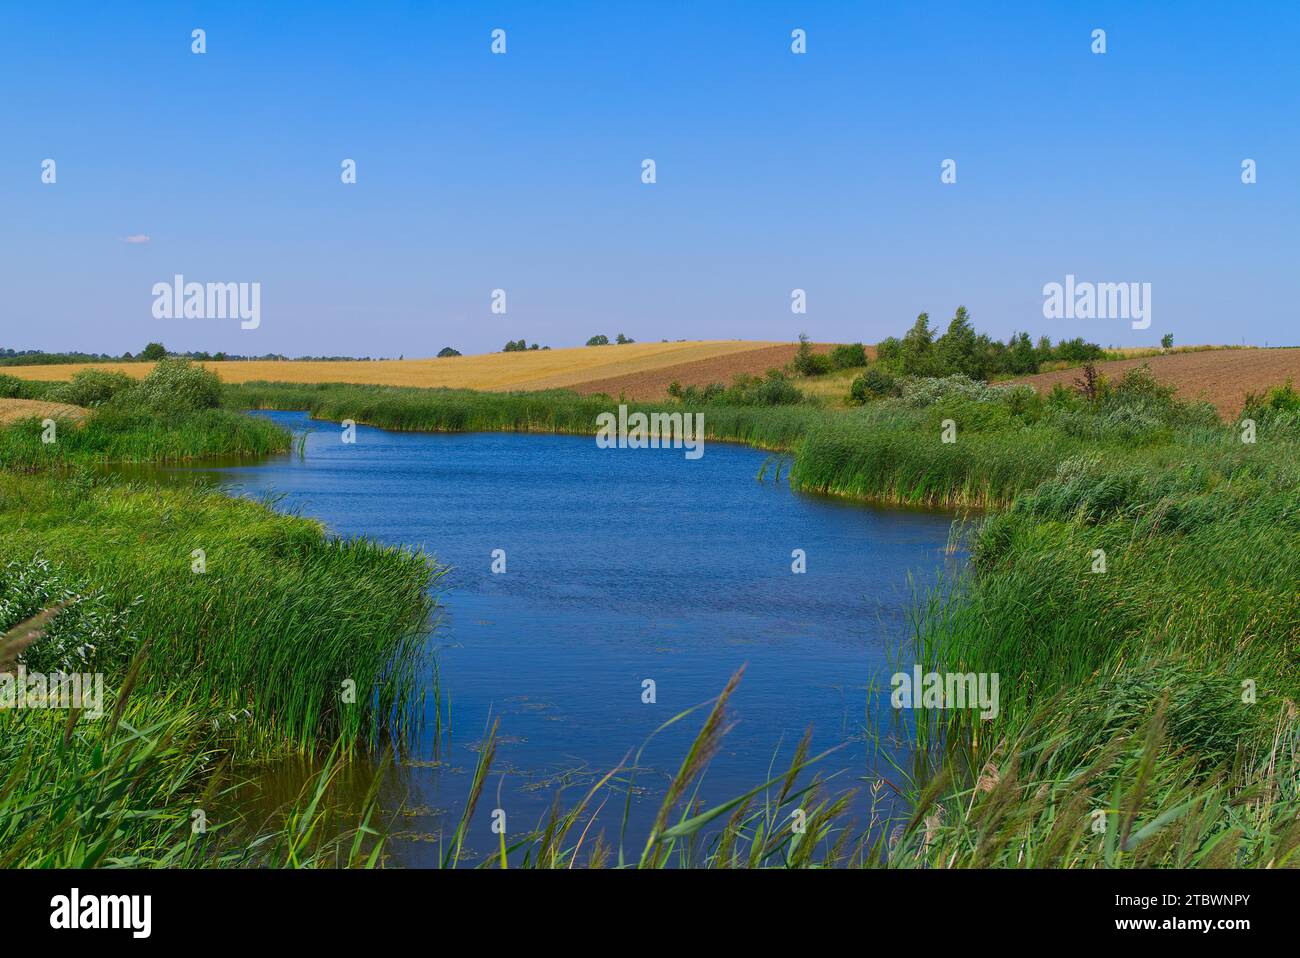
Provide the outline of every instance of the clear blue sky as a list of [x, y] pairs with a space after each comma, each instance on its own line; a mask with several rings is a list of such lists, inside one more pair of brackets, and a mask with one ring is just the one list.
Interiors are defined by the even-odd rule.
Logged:
[[[922, 309], [943, 322], [963, 303], [981, 330], [1085, 337], [1106, 344], [1152, 343], [1167, 331], [1179, 342], [1300, 343], [1300, 4], [1116, 3], [546, 3], [4, 4], [0, 11], [0, 254], [4, 272], [0, 346], [118, 352], [160, 339], [172, 350], [428, 356], [449, 343], [468, 353], [499, 349], [508, 338], [575, 346], [597, 331], [648, 340], [688, 338], [875, 340], [904, 330]], [[1082, 280], [1151, 282], [1153, 326], [1141, 333], [1122, 320], [1044, 320], [1042, 287], [1070, 273]], [[262, 323], [153, 319], [151, 286], [178, 273], [197, 281], [261, 283]], [[807, 289], [808, 315], [790, 314], [790, 289]], [[507, 29], [508, 54], [490, 54], [490, 31]], [[807, 30], [808, 54], [790, 53], [790, 30]], [[507, 290], [508, 314], [490, 313], [490, 291]], [[358, 184], [340, 183], [342, 159], [357, 160]], [[1258, 161], [1258, 184], [1240, 183], [1244, 158]], [[1107, 54], [1090, 52], [1090, 31], [1107, 30]], [[207, 30], [207, 54], [190, 53], [193, 28]], [[640, 183], [644, 157], [656, 159], [658, 183]], [[940, 163], [957, 160], [957, 184], [940, 183]], [[57, 184], [40, 183], [43, 159], [57, 160]]]

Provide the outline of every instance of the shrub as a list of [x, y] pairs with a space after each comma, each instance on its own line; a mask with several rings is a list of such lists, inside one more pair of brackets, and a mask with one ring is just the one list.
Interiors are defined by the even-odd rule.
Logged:
[[0, 571], [0, 628], [7, 628], [57, 604], [66, 603], [66, 607], [51, 621], [40, 641], [31, 646], [21, 658], [29, 670], [40, 672], [80, 672], [92, 667], [106, 669], [125, 664], [125, 651], [138, 640], [126, 628], [126, 612], [112, 607], [101, 590], [87, 590], [79, 586], [61, 569], [54, 568], [48, 560], [39, 555], [29, 560], [8, 562]]
[[806, 376], [815, 376], [824, 374], [830, 371], [832, 365], [830, 357], [824, 354], [814, 353], [806, 332], [799, 335], [799, 347], [790, 367], [795, 373]]
[[1243, 414], [1248, 415], [1257, 415], [1267, 410], [1300, 413], [1300, 394], [1294, 387], [1293, 380], [1288, 379], [1284, 385], [1271, 387], [1262, 397], [1251, 392], [1247, 394]]
[[853, 380], [850, 389], [850, 398], [853, 402], [860, 403], [897, 394], [897, 383], [895, 378], [878, 365], [874, 365], [867, 368], [865, 372]]
[[158, 362], [153, 370], [137, 385], [119, 394], [119, 404], [158, 413], [175, 412], [190, 412], [216, 407], [220, 404], [221, 382], [216, 374], [183, 358], [164, 358]]
[[124, 373], [95, 369], [79, 370], [69, 382], [59, 384], [50, 391], [48, 396], [51, 400], [76, 405], [90, 407], [102, 405], [124, 390], [132, 388], [136, 381]]
[[727, 404], [749, 406], [773, 406], [798, 404], [804, 400], [804, 395], [781, 371], [773, 369], [764, 378], [742, 375], [738, 375], [731, 386], [719, 400]]
[[902, 379], [899, 384], [900, 393], [907, 405], [921, 408], [953, 400], [965, 402], [1019, 404], [1029, 403], [1036, 394], [1033, 387], [1022, 384], [1006, 386], [992, 386], [957, 374], [943, 378], [923, 377]]
[[867, 359], [863, 343], [858, 343], [835, 345], [830, 355], [831, 364], [836, 369], [846, 369], [863, 367], [867, 365]]
[[26, 382], [20, 378], [5, 374], [0, 374], [0, 398], [28, 398], [26, 395]]

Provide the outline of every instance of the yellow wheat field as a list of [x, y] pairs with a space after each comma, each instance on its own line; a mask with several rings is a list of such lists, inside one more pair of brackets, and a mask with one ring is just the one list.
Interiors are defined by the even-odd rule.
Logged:
[[49, 418], [79, 421], [87, 415], [89, 411], [82, 407], [61, 403], [12, 398], [0, 398], [0, 425], [31, 418]]
[[[430, 387], [446, 387], [493, 391], [532, 390], [578, 386], [584, 382], [637, 373], [769, 347], [780, 343], [736, 340], [625, 344], [425, 359], [322, 362], [235, 361], [204, 363], [225, 381], [234, 383], [256, 380], [308, 383], [333, 382]], [[107, 363], [7, 367], [2, 372], [19, 377], [40, 380], [69, 380], [77, 371], [89, 368], [119, 370], [141, 379], [152, 367], [152, 363]]]

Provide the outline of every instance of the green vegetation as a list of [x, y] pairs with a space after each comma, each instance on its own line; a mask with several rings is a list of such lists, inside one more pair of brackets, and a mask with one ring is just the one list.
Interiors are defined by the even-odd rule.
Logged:
[[[299, 384], [252, 382], [226, 385], [223, 400], [228, 409], [306, 410], [318, 418], [336, 421], [347, 419], [392, 430], [443, 432], [495, 431], [594, 434], [596, 415], [615, 409], [619, 401], [603, 394], [582, 395], [566, 390], [507, 393], [345, 384]], [[827, 414], [814, 406], [785, 404], [761, 408], [755, 405], [710, 405], [704, 422], [708, 439], [741, 442], [765, 449], [788, 450]], [[678, 402], [631, 403], [628, 408], [646, 411], [681, 411]]]
[[1283, 422], [1300, 415], [1300, 393], [1296, 390], [1292, 381], [1288, 380], [1284, 385], [1274, 387], [1261, 396], [1250, 394], [1246, 398], [1243, 416], [1271, 422], [1275, 420]]
[[825, 354], [815, 353], [812, 349], [812, 345], [806, 333], [799, 333], [799, 346], [794, 358], [790, 363], [790, 370], [799, 375], [810, 377], [822, 375], [835, 368], [831, 357]]
[[81, 371], [68, 383], [44, 383], [38, 398], [93, 406], [96, 412], [85, 424], [56, 420], [52, 437], [38, 419], [30, 419], [0, 431], [0, 467], [29, 470], [73, 463], [157, 462], [186, 460], [220, 455], [255, 456], [289, 449], [291, 435], [274, 424], [213, 407], [221, 400], [221, 384], [216, 375], [183, 359], [164, 359], [140, 382], [124, 375], [93, 370]]
[[860, 342], [850, 344], [842, 344], [834, 346], [830, 354], [831, 365], [835, 369], [849, 369], [867, 366], [868, 362], [864, 346]]
[[462, 356], [461, 352], [450, 346], [446, 346], [437, 353], [437, 358], [443, 358], [455, 356]]
[[[536, 343], [530, 345], [522, 338], [517, 341], [508, 341], [503, 348], [502, 352], [514, 352], [544, 350], [550, 350], [549, 346], [541, 346]], [[453, 350], [449, 353], [445, 350], [439, 353], [440, 357], [444, 355], [459, 355], [461, 354]]]
[[667, 391], [670, 397], [688, 406], [728, 406], [733, 407], [794, 405], [805, 402], [808, 398], [790, 380], [786, 374], [776, 369], [770, 369], [764, 377], [737, 374], [730, 388], [716, 382], [703, 387], [691, 385], [683, 387], [676, 381], [670, 383]]
[[[421, 628], [430, 611], [427, 585], [439, 572], [421, 554], [328, 537], [317, 523], [195, 486], [133, 483], [87, 464], [259, 453], [289, 448], [289, 433], [267, 422], [215, 408], [212, 375], [181, 361], [168, 361], [137, 386], [82, 378], [75, 388], [103, 385], [107, 393], [84, 426], [59, 422], [54, 442], [43, 442], [44, 427], [35, 419], [0, 430], [0, 626], [0, 672], [12, 667], [16, 655], [29, 673], [103, 673], [106, 686], [103, 716], [72, 710], [0, 709], [0, 867], [120, 865], [373, 865], [382, 847], [372, 823], [373, 796], [353, 825], [330, 820], [329, 793], [340, 758], [359, 745], [374, 747], [401, 737], [421, 681]], [[331, 750], [332, 756], [296, 805], [272, 822], [244, 821], [222, 796], [241, 782], [229, 769], [295, 750]], [[206, 832], [190, 828], [196, 808], [214, 819]]]
[[1026, 333], [1015, 333], [1006, 344], [975, 331], [966, 308], [960, 305], [944, 334], [936, 338], [927, 313], [921, 313], [912, 328], [900, 339], [889, 337], [877, 345], [877, 360], [886, 371], [896, 376], [940, 377], [962, 375], [975, 379], [988, 380], [998, 375], [1026, 375], [1038, 372], [1044, 363], [1061, 362], [1071, 365], [1106, 358], [1106, 353], [1100, 346], [1077, 339], [1063, 341], [1054, 346], [1045, 336], [1035, 344]]

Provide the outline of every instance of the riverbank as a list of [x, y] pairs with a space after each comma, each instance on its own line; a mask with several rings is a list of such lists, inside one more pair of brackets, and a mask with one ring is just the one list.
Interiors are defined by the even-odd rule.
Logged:
[[[214, 455], [253, 455], [290, 448], [290, 433], [266, 422], [186, 402], [188, 378], [181, 372], [159, 408], [144, 408], [146, 393], [96, 410], [80, 427], [58, 421], [53, 434], [36, 419], [0, 431], [0, 623], [22, 646], [27, 674], [100, 674], [106, 692], [100, 710], [0, 709], [0, 867], [61, 866], [357, 863], [356, 822], [318, 831], [325, 806], [311, 793], [276, 823], [240, 821], [218, 813], [222, 795], [239, 781], [231, 770], [297, 749], [340, 755], [398, 739], [418, 683], [429, 582], [440, 573], [425, 555], [327, 536], [320, 524], [202, 488], [127, 482], [91, 466], [109, 462], [174, 461]], [[328, 791], [332, 769], [325, 769], [310, 787]], [[60, 610], [46, 623], [39, 616], [48, 609]]]

